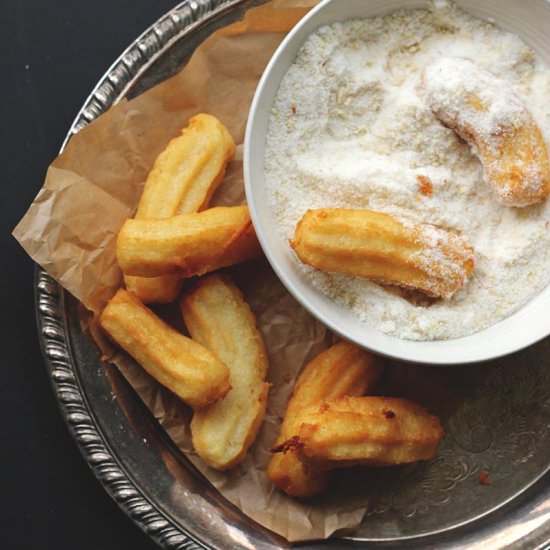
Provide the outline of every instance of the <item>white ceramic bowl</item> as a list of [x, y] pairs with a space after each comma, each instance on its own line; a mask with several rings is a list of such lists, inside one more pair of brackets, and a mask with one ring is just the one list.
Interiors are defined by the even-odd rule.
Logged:
[[[348, 310], [338, 305], [308, 283], [297, 266], [289, 246], [278, 230], [276, 220], [269, 204], [264, 174], [265, 140], [271, 107], [281, 81], [308, 35], [322, 25], [357, 17], [368, 17], [385, 14], [404, 7], [427, 7], [428, 1], [419, 0], [325, 0], [310, 12], [287, 36], [275, 53], [267, 67], [259, 84], [251, 107], [246, 134], [244, 158], [244, 170], [246, 194], [252, 217], [261, 245], [271, 265], [285, 286], [303, 306], [322, 322], [343, 337], [380, 354], [408, 361], [436, 364], [463, 364], [493, 359], [521, 349], [545, 337], [550, 334], [550, 287], [548, 287], [513, 315], [476, 334], [452, 340], [419, 342], [406, 340], [387, 335], [361, 322]], [[457, 4], [476, 17], [493, 21], [502, 28], [518, 35], [550, 64], [550, 3], [546, 0], [456, 0]]]

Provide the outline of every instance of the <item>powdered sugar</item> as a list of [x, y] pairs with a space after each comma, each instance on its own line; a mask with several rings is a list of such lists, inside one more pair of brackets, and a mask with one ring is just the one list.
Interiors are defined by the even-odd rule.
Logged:
[[506, 81], [496, 78], [489, 72], [479, 68], [475, 63], [466, 59], [444, 57], [427, 66], [423, 76], [424, 86], [427, 91], [426, 102], [445, 124], [452, 127], [468, 128], [470, 132], [475, 132], [490, 149], [497, 150], [499, 143], [505, 135], [530, 122], [530, 116], [522, 101], [509, 88]]
[[[460, 281], [461, 286], [467, 282], [467, 264], [474, 263], [473, 253], [466, 243], [458, 236], [431, 225], [425, 224], [420, 226], [416, 225], [414, 227], [418, 228], [416, 234], [416, 241], [423, 247], [414, 256], [413, 260], [430, 276], [436, 280], [440, 278], [453, 289], [444, 294], [433, 293], [450, 299], [455, 291], [452, 285], [456, 281]], [[408, 224], [402, 217], [400, 223]]]
[[[409, 339], [450, 339], [479, 331], [512, 313], [550, 282], [550, 208], [547, 203], [519, 210], [500, 205], [483, 179], [482, 167], [467, 145], [434, 117], [421, 92], [421, 76], [425, 67], [442, 57], [469, 58], [507, 83], [510, 91], [528, 105], [545, 138], [550, 144], [550, 71], [520, 39], [441, 1], [431, 10], [400, 11], [385, 17], [344, 22], [323, 27], [310, 36], [283, 80], [273, 106], [267, 140], [265, 171], [272, 204], [284, 239], [292, 237], [296, 223], [308, 209], [328, 207], [367, 208], [436, 225], [464, 236], [475, 249], [476, 266], [473, 278], [449, 300], [443, 300], [426, 307], [416, 306], [393, 292], [367, 280], [331, 273], [324, 273], [300, 264], [313, 284], [366, 322], [385, 332]], [[431, 194], [420, 190], [419, 180], [428, 179], [433, 187]]]
[[[424, 71], [422, 79], [426, 102], [434, 113], [444, 124], [453, 129], [471, 145], [484, 166], [484, 174], [488, 184], [492, 185], [502, 203], [511, 206], [525, 206], [539, 202], [546, 193], [546, 186], [550, 184], [548, 161], [544, 157], [544, 145], [539, 146], [537, 129], [527, 108], [505, 80], [500, 79], [467, 59], [455, 58], [441, 58], [428, 65]], [[509, 176], [512, 163], [514, 177]]]

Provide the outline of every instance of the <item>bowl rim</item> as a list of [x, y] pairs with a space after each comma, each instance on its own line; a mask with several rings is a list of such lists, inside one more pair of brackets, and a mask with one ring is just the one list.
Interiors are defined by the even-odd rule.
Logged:
[[[474, 347], [466, 341], [462, 355], [444, 354], [438, 353], [436, 357], [429, 357], [436, 347], [442, 348], [482, 334], [514, 316], [531, 302], [537, 299], [545, 289], [528, 299], [523, 305], [506, 317], [480, 331], [461, 337], [443, 340], [431, 340], [419, 341], [390, 336], [392, 340], [399, 343], [399, 351], [395, 352], [391, 346], [374, 342], [367, 342], [356, 336], [348, 333], [338, 326], [337, 322], [330, 317], [309, 301], [297, 287], [294, 275], [283, 268], [275, 257], [266, 237], [267, 230], [258, 211], [253, 188], [251, 142], [256, 139], [254, 131], [261, 101], [267, 87], [271, 85], [273, 69], [279, 64], [288, 47], [292, 45], [305, 26], [335, 0], [323, 0], [305, 15], [291, 30], [276, 49], [263, 72], [255, 92], [250, 108], [245, 133], [243, 160], [244, 188], [251, 217], [259, 242], [270, 265], [289, 293], [312, 315], [340, 337], [382, 356], [411, 363], [421, 363], [434, 366], [470, 365], [498, 359], [524, 349], [540, 341], [550, 334], [550, 322], [545, 330], [534, 330], [516, 339], [505, 339], [497, 351], [478, 346]], [[371, 325], [370, 328], [385, 336], [389, 336]], [[357, 318], [358, 325], [365, 323]], [[260, 137], [265, 140], [265, 134]], [[550, 0], [545, 1], [550, 5]]]

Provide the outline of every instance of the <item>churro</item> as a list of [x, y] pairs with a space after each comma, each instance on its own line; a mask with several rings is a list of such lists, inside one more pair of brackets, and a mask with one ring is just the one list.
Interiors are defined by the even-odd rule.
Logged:
[[[372, 389], [379, 377], [382, 367], [378, 360], [368, 352], [363, 350], [348, 342], [341, 342], [324, 351], [306, 365], [298, 378], [292, 395], [288, 403], [285, 415], [275, 447], [282, 445], [290, 438], [298, 433], [302, 412], [309, 407], [318, 406], [325, 400], [332, 399], [346, 395], [362, 395]], [[328, 473], [302, 461], [294, 449], [286, 447], [284, 452], [274, 453], [268, 465], [267, 475], [275, 486], [292, 496], [307, 497], [320, 493], [326, 488]]]
[[[144, 190], [137, 209], [136, 219], [164, 218], [179, 214], [196, 212], [207, 207], [211, 197], [223, 178], [228, 161], [234, 156], [235, 144], [229, 132], [217, 118], [207, 114], [199, 114], [190, 119], [188, 126], [182, 130], [181, 135], [171, 140], [166, 148], [160, 153], [145, 183]], [[162, 277], [148, 278], [125, 276], [125, 286], [145, 303], [167, 303], [173, 301], [181, 291], [181, 278], [176, 275], [167, 275]]]
[[357, 465], [380, 466], [403, 464], [432, 459], [444, 434], [438, 418], [430, 414], [419, 405], [405, 399], [369, 396], [363, 397], [352, 397], [347, 396], [332, 400], [328, 400], [303, 412], [299, 429], [294, 444], [303, 456], [322, 467], [332, 468]]
[[383, 213], [367, 210], [329, 208], [307, 211], [298, 224], [291, 245], [301, 261], [323, 271], [344, 273], [368, 278], [378, 282], [419, 290], [430, 296], [448, 298], [465, 284], [474, 267], [473, 250], [461, 237], [431, 225], [415, 223]]
[[210, 404], [226, 395], [230, 388], [228, 369], [213, 353], [198, 343], [179, 333], [159, 318], [139, 301], [133, 294], [121, 289], [113, 297], [102, 312], [100, 319], [100, 325], [110, 337], [128, 353], [155, 379], [174, 393], [193, 408], [200, 408]]
[[540, 202], [550, 194], [550, 167], [547, 148], [540, 130], [528, 109], [507, 83], [469, 60], [460, 58], [443, 58], [426, 67], [423, 76], [423, 83], [428, 104], [437, 118], [445, 125], [452, 129], [471, 146], [483, 165], [485, 179], [492, 187], [501, 203], [507, 206], [522, 207]]
[[238, 288], [225, 276], [214, 274], [204, 278], [182, 298], [180, 305], [184, 321], [193, 339], [212, 351], [229, 369], [232, 388], [224, 398], [209, 406], [195, 412], [191, 424], [191, 431], [194, 448], [198, 454], [208, 465], [219, 470], [226, 470], [241, 462], [255, 439], [264, 417], [269, 386], [266, 380], [268, 365], [263, 339], [257, 328], [254, 316]]
[[126, 274], [147, 277], [155, 277], [159, 275], [176, 274], [183, 278], [207, 273], [216, 269], [255, 258], [261, 251], [252, 224], [247, 206], [217, 207], [198, 213], [180, 215], [165, 219], [147, 220], [130, 219], [126, 221], [119, 233], [117, 241], [117, 258], [122, 271]]

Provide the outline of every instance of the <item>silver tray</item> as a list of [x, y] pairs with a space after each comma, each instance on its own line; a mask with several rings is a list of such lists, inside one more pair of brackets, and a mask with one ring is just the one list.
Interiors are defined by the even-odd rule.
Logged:
[[[550, 425], [550, 339], [527, 350], [497, 362], [469, 367], [435, 368], [415, 366], [390, 365], [402, 385], [414, 388], [429, 400], [435, 398], [448, 434], [435, 460], [425, 466], [361, 477], [360, 481], [375, 503], [358, 531], [328, 541], [299, 545], [303, 549], [324, 548], [340, 549], [357, 548], [541, 548], [550, 546]], [[271, 549], [287, 547], [285, 541], [251, 521], [213, 489], [171, 442], [114, 366], [102, 363], [93, 342], [81, 331], [81, 306], [41, 269], [36, 270], [35, 290], [39, 336], [47, 368], [64, 417], [86, 461], [109, 494], [130, 517], [164, 549]], [[263, 0], [196, 0], [182, 2], [145, 31], [114, 63], [89, 96], [70, 129], [65, 141], [123, 97], [132, 97], [173, 74], [184, 64], [197, 45], [216, 29], [241, 17], [244, 11]], [[481, 485], [478, 477], [481, 470], [489, 471], [491, 486]]]

